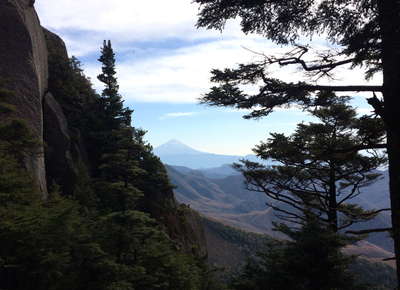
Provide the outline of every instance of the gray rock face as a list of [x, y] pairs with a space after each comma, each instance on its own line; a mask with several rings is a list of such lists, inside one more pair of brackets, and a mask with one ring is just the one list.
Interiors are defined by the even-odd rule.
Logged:
[[[50, 186], [55, 183], [61, 187], [61, 192], [66, 195], [72, 195], [74, 192], [79, 181], [79, 175], [82, 174], [82, 170], [86, 171], [90, 166], [85, 145], [79, 129], [69, 126], [67, 114], [63, 105], [62, 101], [58, 102], [61, 98], [57, 94], [57, 90], [52, 91], [54, 87], [52, 82], [60, 80], [55, 79], [50, 76], [49, 81], [49, 92], [46, 96], [44, 102], [44, 140], [46, 144], [45, 153], [45, 159], [47, 176], [47, 180]], [[45, 29], [44, 30], [49, 56], [49, 71], [52, 72], [52, 66], [55, 60], [65, 64], [69, 61], [68, 54], [64, 41], [57, 35]], [[72, 98], [76, 96], [69, 96]]]
[[58, 103], [54, 98], [51, 93], [47, 93], [44, 99], [44, 139], [46, 143], [45, 159], [47, 176], [47, 181], [49, 185], [56, 184], [60, 186], [63, 193], [65, 194], [72, 195], [75, 182], [79, 173], [75, 167], [70, 149], [71, 147], [71, 139], [69, 135], [67, 120], [60, 105]]
[[50, 31], [45, 28], [43, 28], [43, 30], [47, 46], [47, 48], [49, 55], [55, 54], [66, 61], [68, 61], [68, 54], [66, 46], [63, 40], [56, 34]]
[[[1, 59], [0, 66], [0, 78], [4, 83], [5, 87], [15, 92], [15, 96], [8, 101], [17, 106], [17, 112], [12, 116], [25, 120], [39, 140], [43, 140], [43, 125], [42, 100], [47, 88], [48, 71], [47, 50], [45, 39], [39, 20], [30, 0], [2, 0], [0, 3], [0, 55]], [[27, 158], [26, 165], [37, 183], [38, 187], [45, 197], [47, 193], [43, 148], [34, 157]]]

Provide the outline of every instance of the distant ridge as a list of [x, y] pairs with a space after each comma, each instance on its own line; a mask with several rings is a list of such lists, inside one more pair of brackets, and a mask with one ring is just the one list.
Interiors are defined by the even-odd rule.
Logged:
[[242, 156], [238, 155], [229, 155], [215, 154], [201, 151], [194, 149], [178, 140], [174, 139], [163, 144], [159, 146], [154, 149], [154, 153], [159, 156], [162, 162], [169, 165], [178, 166], [182, 166], [194, 169], [217, 168], [223, 166], [229, 165], [242, 159], [249, 159], [253, 161], [257, 160], [257, 156], [253, 155]]
[[[280, 234], [272, 230], [273, 227], [272, 222], [279, 221], [271, 209], [266, 204], [268, 200], [265, 194], [246, 190], [243, 175], [234, 175], [219, 177], [225, 173], [219, 174], [215, 168], [213, 173], [206, 170], [192, 170], [188, 168], [172, 166], [166, 166], [172, 184], [177, 187], [174, 190], [175, 196], [178, 202], [191, 205], [191, 207], [204, 215], [215, 219], [225, 224], [258, 233], [265, 233], [271, 236], [276, 236]], [[382, 172], [382, 178], [374, 184], [361, 189], [362, 194], [355, 198], [354, 203], [360, 205], [366, 209], [375, 209], [386, 208], [389, 206], [388, 185], [388, 171]], [[371, 221], [354, 225], [348, 229], [355, 230], [361, 230], [375, 228], [389, 228], [391, 224], [390, 213], [384, 212]], [[393, 251], [393, 242], [388, 233], [373, 233], [368, 236], [367, 241], [391, 252]], [[287, 206], [282, 204], [283, 207]]]

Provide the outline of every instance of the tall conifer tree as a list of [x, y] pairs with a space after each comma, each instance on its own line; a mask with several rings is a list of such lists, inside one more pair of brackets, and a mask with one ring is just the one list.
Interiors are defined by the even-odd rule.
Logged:
[[133, 111], [123, 107], [123, 102], [119, 93], [119, 87], [118, 82], [116, 77], [115, 62], [115, 54], [112, 47], [111, 41], [109, 39], [108, 41], [104, 40], [103, 46], [101, 49], [101, 55], [99, 60], [102, 64], [102, 73], [98, 76], [98, 80], [102, 82], [105, 87], [102, 92], [101, 102], [104, 107], [105, 113], [105, 120], [107, 128], [114, 129], [118, 129], [124, 124], [129, 126], [131, 121], [130, 116]]
[[347, 104], [349, 97], [339, 97], [330, 92], [319, 93], [319, 98], [330, 105], [317, 108], [309, 111], [313, 117], [317, 118], [318, 122], [304, 123], [299, 124], [294, 134], [287, 136], [277, 133], [271, 134], [271, 138], [257, 146], [254, 151], [261, 158], [266, 160], [271, 159], [277, 162], [277, 166], [267, 167], [261, 164], [246, 161], [241, 165], [237, 166], [244, 174], [249, 189], [265, 193], [271, 199], [270, 206], [278, 212], [280, 217], [286, 221], [303, 224], [309, 220], [310, 216], [315, 217], [334, 232], [348, 227], [355, 223], [368, 220], [372, 218], [383, 209], [367, 211], [351, 201], [361, 193], [360, 188], [369, 185], [380, 176], [374, 170], [386, 162], [385, 156], [377, 151], [369, 155], [358, 153], [357, 147], [365, 142], [381, 142], [385, 138], [383, 122], [379, 119], [372, 119], [368, 117], [357, 118], [355, 110]]

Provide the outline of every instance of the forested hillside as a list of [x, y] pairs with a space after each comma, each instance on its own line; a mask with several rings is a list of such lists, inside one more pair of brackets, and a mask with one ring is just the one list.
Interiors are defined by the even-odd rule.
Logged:
[[[273, 231], [273, 223], [279, 221], [274, 212], [267, 204], [270, 199], [265, 194], [258, 192], [253, 192], [246, 189], [244, 177], [238, 174], [225, 177], [218, 176], [218, 171], [213, 177], [205, 175], [208, 171], [193, 170], [183, 167], [167, 166], [167, 170], [172, 184], [176, 187], [174, 190], [177, 200], [186, 204], [190, 204], [192, 208], [207, 216], [214, 218], [232, 226], [249, 231], [259, 233], [264, 233], [276, 237], [284, 237], [279, 232]], [[383, 208], [387, 207], [389, 202], [387, 172], [382, 172], [382, 178], [371, 185], [360, 189], [361, 194], [355, 199], [358, 204], [368, 209]], [[365, 223], [352, 226], [352, 230], [359, 230], [373, 228], [384, 228], [390, 226], [390, 216], [386, 213], [381, 213], [372, 220]], [[391, 237], [386, 233], [372, 233], [365, 239], [369, 242], [376, 245], [389, 252], [393, 252], [393, 245]]]
[[[151, 146], [142, 140], [145, 132], [132, 126], [132, 110], [123, 105], [116, 76], [115, 55], [110, 41], [105, 41], [99, 53], [99, 81], [105, 86], [101, 94], [95, 91], [76, 58], [68, 58], [64, 43], [57, 35], [41, 28], [33, 7], [24, 1], [0, 2], [2, 43], [0, 55], [8, 61], [0, 63], [0, 116], [1, 120], [0, 137], [0, 289], [9, 289], [209, 289], [210, 285], [204, 259], [206, 252], [202, 230], [196, 215], [177, 205], [165, 169], [157, 157], [153, 155]], [[22, 31], [22, 35], [7, 34], [16, 29]]]
[[[258, 253], [263, 251], [268, 245], [274, 241], [270, 236], [243, 231], [239, 229], [225, 225], [215, 220], [204, 217], [202, 220], [204, 225], [206, 237], [208, 242], [210, 264], [216, 268], [217, 277], [229, 284], [234, 281], [241, 269], [249, 259], [254, 259]], [[381, 262], [381, 261], [365, 257], [360, 257], [354, 261], [350, 267], [351, 271], [356, 275], [358, 279], [368, 284], [369, 289], [381, 290], [385, 289], [389, 290], [394, 288], [396, 284], [396, 274], [394, 268]]]

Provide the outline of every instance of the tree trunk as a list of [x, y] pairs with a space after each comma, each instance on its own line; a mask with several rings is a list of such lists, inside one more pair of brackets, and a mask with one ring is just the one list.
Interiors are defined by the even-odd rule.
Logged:
[[378, 6], [380, 18], [379, 20], [381, 31], [383, 47], [383, 53], [382, 57], [383, 63], [383, 87], [384, 109], [384, 118], [387, 129], [387, 137], [389, 162], [390, 192], [392, 215], [393, 234], [397, 268], [398, 285], [397, 289], [400, 289], [400, 194], [400, 1], [396, 0], [378, 0]]
[[[329, 176], [329, 202], [328, 217], [329, 225], [331, 230], [336, 233], [338, 230], [338, 222], [337, 211], [336, 184], [336, 180], [335, 169], [334, 164], [331, 164], [331, 166]], [[332, 160], [331, 163], [335, 163]]]

